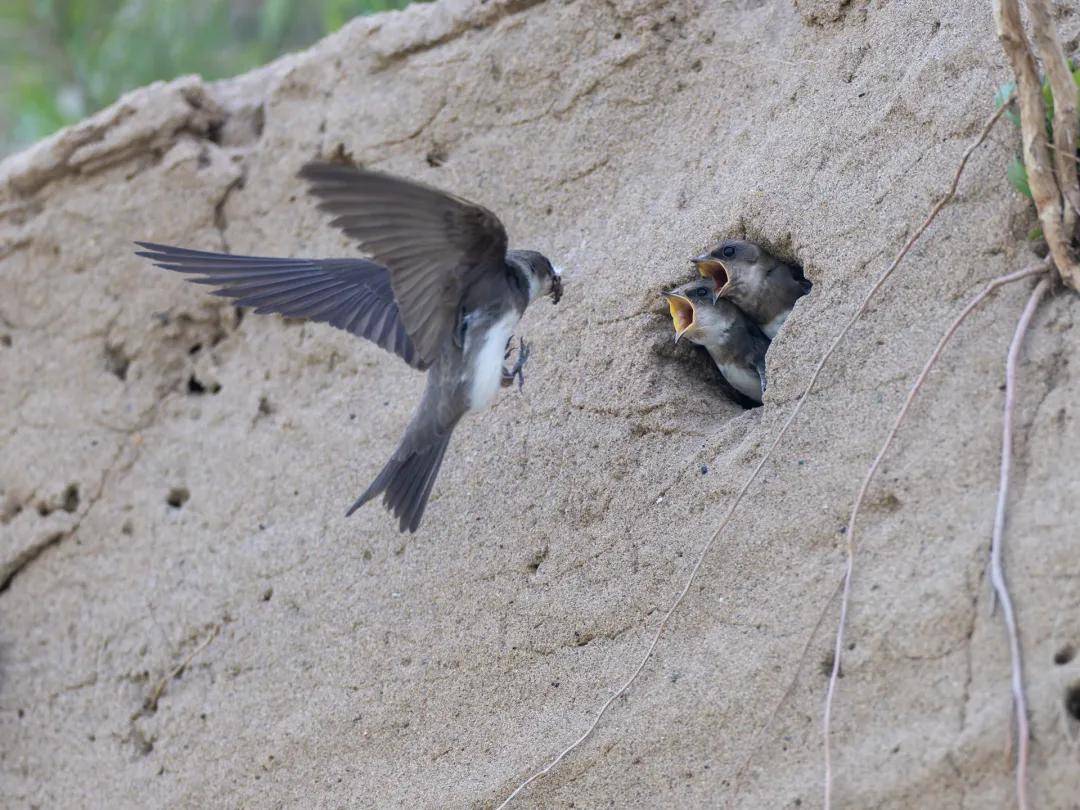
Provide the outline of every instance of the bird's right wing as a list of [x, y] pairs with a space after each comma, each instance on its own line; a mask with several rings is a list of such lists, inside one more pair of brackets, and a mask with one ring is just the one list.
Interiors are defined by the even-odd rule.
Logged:
[[456, 328], [462, 294], [479, 273], [504, 269], [508, 235], [497, 217], [486, 208], [438, 190], [394, 176], [337, 164], [313, 162], [304, 166], [299, 174], [311, 183], [311, 192], [320, 199], [320, 208], [336, 216], [333, 222], [389, 270], [392, 288], [406, 329], [421, 358], [430, 364]]
[[370, 340], [381, 347], [398, 355], [414, 368], [424, 369], [428, 366], [417, 352], [406, 331], [392, 292], [389, 274], [385, 267], [364, 259], [294, 259], [241, 256], [193, 250], [146, 242], [136, 242], [142, 249], [136, 254], [149, 259], [158, 267], [196, 276], [189, 281], [218, 287], [213, 294], [234, 299], [237, 305], [254, 307], [257, 313], [275, 312], [286, 316], [324, 322]]

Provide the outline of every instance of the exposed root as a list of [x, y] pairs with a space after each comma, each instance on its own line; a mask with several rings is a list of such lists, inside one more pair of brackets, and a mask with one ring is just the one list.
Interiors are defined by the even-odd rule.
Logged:
[[[856, 536], [856, 520], [871, 483], [920, 389], [945, 348], [966, 318], [990, 295], [1001, 286], [1036, 274], [1043, 273], [1048, 269], [1048, 259], [1037, 264], [991, 281], [982, 291], [971, 300], [948, 327], [913, 384], [884, 442], [865, 475], [853, 505], [847, 528], [846, 562], [841, 602], [841, 608], [834, 649], [833, 660], [826, 697], [823, 721], [824, 755], [824, 806], [827, 810], [831, 805], [833, 774], [830, 739], [832, 708], [840, 671], [845, 628], [849, 604]], [[1039, 287], [1046, 283], [1044, 278]]]
[[[1070, 246], [1076, 217], [1067, 216], [1062, 201], [1063, 197], [1074, 203], [1077, 191], [1071, 186], [1063, 196], [1063, 189], [1068, 184], [1076, 185], [1076, 171], [1066, 168], [1061, 176], [1055, 176], [1046, 134], [1046, 115], [1041, 84], [1034, 57], [1023, 27], [1018, 0], [995, 0], [994, 13], [998, 36], [1015, 74], [1020, 112], [1024, 161], [1029, 185], [1046, 241], [1058, 271], [1064, 282], [1074, 290], [1080, 291], [1080, 267], [1072, 256]], [[1062, 92], [1055, 77], [1060, 69], [1057, 57], [1056, 35], [1045, 0], [1027, 0], [1036, 28], [1036, 42], [1049, 71], [1055, 102]], [[1072, 106], [1073, 121], [1062, 134], [1075, 133], [1076, 105], [1076, 90], [1070, 75], [1069, 87], [1063, 100], [1066, 109]], [[1067, 168], [1070, 162], [1059, 159], [1056, 163]]]
[[1076, 233], [1077, 213], [1080, 209], [1080, 181], [1075, 160], [1078, 122], [1077, 90], [1064, 49], [1059, 40], [1049, 7], [1046, 0], [1028, 0], [1034, 48], [1046, 71], [1054, 100], [1053, 123], [1053, 159], [1055, 172], [1062, 195], [1067, 204], [1063, 207], [1062, 220], [1065, 240], [1071, 240]]
[[522, 782], [495, 809], [502, 810], [532, 782], [546, 775], [591, 735], [615, 700], [627, 692], [647, 665], [671, 619], [692, 586], [704, 562], [715, 542], [730, 522], [749, 489], [757, 479], [761, 471], [789, 430], [812, 391], [824, 367], [853, 326], [866, 311], [872, 299], [883, 286], [941, 211], [954, 197], [961, 177], [972, 154], [983, 142], [1005, 111], [1007, 105], [1002, 105], [987, 121], [977, 138], [964, 152], [946, 194], [934, 205], [929, 214], [866, 294], [858, 307], [817, 363], [803, 392], [775, 438], [738, 491], [723, 519], [699, 552], [690, 573], [675, 599], [661, 620], [645, 653], [629, 677], [603, 704], [586, 730], [547, 764]]
[[1049, 279], [1043, 278], [1034, 289], [1018, 322], [1007, 356], [999, 486], [992, 537], [990, 564], [990, 577], [994, 592], [1001, 604], [1010, 649], [1012, 694], [1015, 713], [1017, 738], [1016, 777], [1017, 802], [1020, 810], [1028, 810], [1026, 787], [1030, 736], [1023, 679], [1021, 652], [1014, 610], [1005, 579], [1001, 557], [1012, 459], [1013, 415], [1015, 406], [1016, 368], [1021, 347], [1031, 320], [1040, 302], [1049, 288]]

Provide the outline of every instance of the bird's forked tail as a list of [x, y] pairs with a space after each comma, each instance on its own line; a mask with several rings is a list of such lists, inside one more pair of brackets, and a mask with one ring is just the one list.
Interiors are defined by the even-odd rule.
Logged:
[[370, 500], [383, 493], [384, 506], [399, 519], [399, 531], [415, 532], [418, 528], [452, 434], [448, 430], [444, 435], [438, 436], [432, 444], [402, 456], [400, 447], [368, 488], [346, 512], [347, 517]]

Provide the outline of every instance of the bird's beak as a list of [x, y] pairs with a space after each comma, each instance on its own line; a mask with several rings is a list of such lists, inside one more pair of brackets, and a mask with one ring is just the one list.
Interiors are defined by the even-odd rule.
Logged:
[[722, 297], [730, 282], [730, 276], [726, 268], [721, 261], [708, 254], [704, 254], [690, 260], [704, 277], [710, 278], [714, 284], [714, 302]]
[[677, 343], [683, 335], [695, 325], [696, 317], [694, 306], [690, 299], [680, 294], [671, 292], [663, 292], [662, 295], [667, 302], [675, 331], [675, 342]]

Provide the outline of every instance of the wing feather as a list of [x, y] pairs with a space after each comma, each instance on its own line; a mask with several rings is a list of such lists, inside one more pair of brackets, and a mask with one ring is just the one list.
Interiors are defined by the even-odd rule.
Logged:
[[[313, 162], [304, 166], [300, 175], [309, 182], [320, 208], [333, 216], [332, 224], [354, 239], [379, 263], [386, 266], [404, 330], [425, 362], [432, 363], [441, 346], [454, 330], [464, 289], [483, 272], [504, 272], [507, 238], [500, 220], [487, 209], [436, 189], [385, 174], [334, 164]], [[379, 333], [396, 341], [393, 329]]]
[[257, 312], [275, 312], [287, 316], [325, 322], [372, 341], [381, 347], [396, 354], [417, 369], [426, 369], [429, 364], [420, 356], [405, 329], [393, 292], [390, 275], [385, 267], [365, 259], [289, 259], [222, 254], [139, 241], [139, 254], [161, 268], [186, 274], [192, 282], [216, 287], [212, 294], [233, 299], [237, 305], [254, 307]]

